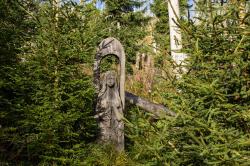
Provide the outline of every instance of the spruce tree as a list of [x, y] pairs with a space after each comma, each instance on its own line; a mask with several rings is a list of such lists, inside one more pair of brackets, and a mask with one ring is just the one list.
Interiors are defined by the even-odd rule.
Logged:
[[170, 48], [169, 34], [168, 12], [168, 8], [167, 1], [163, 0], [155, 0], [151, 6], [151, 9], [155, 16], [157, 20], [154, 31], [154, 38], [157, 44], [158, 49], [159, 47], [159, 51], [162, 55], [160, 56], [163, 56], [165, 52], [165, 56], [166, 55], [166, 51], [168, 52]]
[[127, 64], [134, 63], [135, 61], [136, 53], [140, 50], [142, 50], [142, 45], [139, 45], [139, 41], [143, 39], [147, 34], [146, 30], [147, 22], [149, 21], [149, 17], [144, 14], [144, 11], [139, 10], [139, 8], [143, 8], [144, 2], [137, 1], [131, 0], [102, 0], [105, 4], [104, 15], [104, 21], [106, 25], [108, 35], [116, 38], [119, 39], [125, 48], [126, 54]]
[[[19, 144], [23, 141], [19, 136], [19, 120], [22, 120], [25, 116], [23, 112], [23, 108], [24, 102], [26, 95], [21, 85], [20, 87], [19, 80], [23, 77], [17, 73], [21, 73], [20, 68], [20, 63], [22, 60], [18, 55], [20, 52], [20, 48], [25, 45], [25, 43], [30, 41], [30, 39], [35, 32], [35, 22], [31, 19], [30, 14], [36, 10], [36, 4], [32, 2], [24, 2], [20, 5], [22, 1], [13, 1], [1, 0], [0, 3], [0, 62], [1, 66], [0, 71], [0, 150], [0, 164], [5, 163], [7, 157], [11, 160], [21, 154], [19, 150], [25, 148]], [[26, 12], [30, 10], [30, 13]]]
[[140, 118], [140, 122], [131, 126], [138, 130], [131, 130], [134, 143], [132, 147], [134, 159], [143, 164], [161, 165], [165, 164], [176, 165], [249, 165], [250, 160], [249, 155], [250, 147], [249, 140], [250, 136], [249, 129], [250, 125], [249, 108], [250, 101], [249, 88], [250, 75], [249, 50], [250, 43], [248, 35], [249, 23], [249, 19], [247, 15], [242, 20], [239, 14], [243, 12], [240, 11], [241, 2], [229, 3], [222, 7], [207, 2], [204, 7], [204, 2], [198, 9], [200, 12], [198, 23], [186, 22], [180, 23], [184, 38], [184, 49], [188, 55], [186, 66], [187, 72], [174, 84], [177, 88], [175, 93], [164, 93], [166, 102], [171, 109], [177, 112], [177, 117], [173, 118], [164, 118], [154, 122]]
[[54, 6], [54, 4], [49, 2], [44, 2], [39, 4], [37, 14], [34, 18], [36, 25], [36, 32], [29, 42], [26, 42], [22, 47], [18, 47], [20, 51], [18, 57], [23, 60], [19, 62], [19, 66], [11, 77], [8, 83], [13, 83], [18, 90], [11, 93], [18, 96], [18, 103], [9, 103], [12, 109], [4, 106], [6, 112], [1, 112], [1, 123], [5, 129], [1, 131], [1, 146], [5, 153], [1, 156], [3, 163], [31, 165], [42, 164], [48, 165], [53, 164], [61, 165], [66, 164], [72, 165], [79, 164], [87, 154], [87, 143], [94, 141], [96, 134], [96, 122], [93, 116], [92, 104], [93, 98], [93, 93], [92, 80], [89, 72], [89, 68], [92, 64], [97, 43], [103, 38], [102, 34], [98, 31], [101, 25], [97, 19], [99, 13], [92, 3], [85, 6], [79, 6], [71, 2], [67, 3], [63, 3], [59, 6]]

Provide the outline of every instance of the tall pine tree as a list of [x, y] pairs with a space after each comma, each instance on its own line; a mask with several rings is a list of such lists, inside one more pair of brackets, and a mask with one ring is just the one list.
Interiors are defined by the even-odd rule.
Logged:
[[0, 62], [1, 66], [0, 71], [0, 150], [0, 163], [5, 163], [6, 158], [13, 159], [20, 154], [20, 150], [24, 147], [20, 145], [23, 140], [18, 138], [21, 131], [19, 129], [20, 126], [19, 121], [25, 117], [23, 110], [24, 101], [26, 97], [25, 92], [18, 82], [23, 76], [17, 74], [22, 72], [20, 68], [20, 64], [22, 60], [18, 55], [21, 52], [20, 49], [27, 42], [29, 42], [32, 36], [35, 32], [35, 22], [31, 18], [30, 14], [36, 10], [36, 5], [31, 2], [1, 0], [0, 3]]
[[[207, 1], [205, 6], [203, 2], [197, 9], [200, 13], [199, 18], [199, 22], [195, 24], [191, 22], [180, 23], [184, 39], [184, 49], [188, 56], [186, 63], [187, 72], [174, 84], [177, 89], [175, 94], [165, 92], [164, 95], [166, 102], [171, 109], [177, 112], [177, 117], [173, 118], [164, 118], [153, 123], [140, 117], [140, 121], [132, 125], [131, 136], [134, 140], [132, 148], [134, 159], [143, 164], [161, 165], [165, 164], [176, 165], [249, 165], [250, 160], [249, 156], [250, 146], [249, 142], [250, 136], [250, 118], [249, 114], [250, 106], [250, 88], [249, 84], [250, 80], [250, 65], [249, 61], [250, 39], [248, 36], [249, 22], [249, 16], [241, 17], [242, 12], [242, 2], [233, 2], [221, 7]], [[246, 10], [246, 5], [243, 9]]]
[[[4, 99], [3, 107], [5, 111], [1, 111], [1, 155], [1, 162], [11, 164], [30, 164], [34, 165], [41, 163], [46, 165], [53, 164], [67, 164], [72, 165], [79, 164], [87, 153], [86, 148], [86, 143], [94, 141], [96, 132], [96, 123], [93, 117], [92, 106], [93, 95], [92, 80], [88, 68], [92, 63], [93, 57], [95, 53], [95, 47], [101, 39], [103, 34], [99, 33], [97, 29], [101, 29], [98, 18], [99, 11], [91, 4], [84, 6], [78, 6], [74, 3], [62, 3], [59, 7], [49, 1], [40, 3], [37, 13], [33, 20], [36, 24], [36, 32], [29, 42], [26, 40], [25, 44], [15, 47], [20, 51], [15, 55], [21, 59], [13, 75], [8, 75], [9, 79], [4, 85], [4, 94], [8, 94], [11, 98], [11, 100]], [[6, 90], [7, 85], [14, 85], [15, 89], [10, 92]], [[20, 23], [24, 19], [19, 18]], [[12, 96], [17, 96], [14, 100]]]
[[135, 61], [136, 54], [140, 49], [141, 51], [141, 45], [139, 45], [139, 41], [143, 39], [147, 34], [146, 29], [147, 24], [149, 20], [149, 17], [145, 15], [143, 10], [138, 10], [143, 7], [144, 3], [142, 0], [142, 2], [133, 0], [102, 0], [105, 4], [104, 15], [104, 20], [107, 28], [107, 32], [109, 36], [112, 36], [119, 39], [125, 48], [127, 61], [128, 62], [127, 64], [136, 62]]

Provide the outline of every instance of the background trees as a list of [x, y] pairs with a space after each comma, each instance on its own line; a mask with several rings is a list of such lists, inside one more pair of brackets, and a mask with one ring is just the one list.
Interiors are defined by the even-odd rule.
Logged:
[[25, 147], [19, 146], [20, 141], [24, 141], [17, 139], [21, 131], [17, 131], [20, 125], [19, 121], [25, 117], [23, 110], [24, 103], [23, 103], [26, 98], [25, 90], [20, 84], [20, 80], [23, 76], [18, 74], [22, 73], [20, 65], [21, 59], [18, 55], [21, 52], [20, 49], [25, 43], [29, 41], [31, 37], [35, 32], [35, 26], [34, 22], [29, 15], [23, 8], [24, 7], [31, 12], [37, 9], [34, 3], [29, 3], [23, 2], [21, 6], [19, 1], [8, 1], [2, 0], [0, 3], [0, 62], [1, 66], [0, 73], [0, 134], [0, 140], [1, 158], [5, 161], [5, 156], [9, 155], [9, 157], [11, 160], [20, 154], [19, 149], [23, 149]]
[[[103, 1], [105, 4], [105, 8], [103, 12], [103, 16], [105, 24], [107, 28], [107, 34], [116, 38], [119, 39], [124, 46], [126, 52], [127, 64], [134, 64], [135, 63], [136, 53], [143, 49], [143, 45], [139, 44], [139, 41], [143, 39], [147, 34], [146, 29], [149, 18], [148, 16], [144, 15], [144, 11], [138, 9], [144, 5], [144, 1], [126, 0], [105, 0]], [[128, 69], [131, 68], [129, 65], [127, 65]]]
[[[87, 142], [94, 140], [96, 128], [94, 119], [92, 115], [92, 97], [93, 91], [91, 78], [87, 74], [85, 67], [90, 63], [94, 52], [96, 43], [102, 38], [95, 28], [99, 29], [96, 18], [98, 12], [91, 3], [84, 8], [73, 3], [66, 3], [59, 7], [55, 7], [51, 2], [44, 2], [37, 5], [37, 14], [34, 21], [35, 25], [35, 34], [32, 35], [31, 40], [25, 42], [19, 46], [15, 45], [14, 48], [20, 50], [18, 53], [19, 60], [12, 73], [8, 71], [8, 82], [3, 85], [9, 84], [13, 86], [12, 92], [3, 87], [2, 95], [9, 95], [10, 100], [3, 98], [11, 107], [3, 105], [1, 113], [1, 148], [3, 152], [1, 157], [4, 161], [12, 163], [27, 162], [27, 164], [43, 162], [56, 163], [77, 163], [79, 158], [83, 156], [82, 146]], [[25, 13], [30, 9], [25, 8], [21, 11]]]
[[[184, 38], [184, 48], [188, 54], [187, 67], [188, 72], [178, 79], [175, 86], [178, 90], [174, 93], [163, 93], [169, 106], [179, 114], [175, 119], [169, 118], [160, 120], [153, 124], [148, 120], [141, 118], [139, 122], [134, 122], [134, 130], [131, 131], [134, 142], [134, 147], [132, 147], [136, 160], [143, 164], [150, 163], [153, 165], [161, 164], [182, 165], [247, 165], [249, 162], [249, 107], [249, 40], [245, 35], [246, 31], [242, 29], [239, 14], [239, 10], [229, 4], [223, 8], [223, 13], [217, 13], [218, 8], [211, 8], [212, 4], [208, 3], [208, 6], [201, 5], [198, 9], [201, 13], [204, 11], [211, 13], [205, 13], [210, 17], [199, 17], [200, 22], [198, 24], [188, 23], [180, 23]], [[246, 18], [244, 23], [249, 24]], [[233, 3], [237, 6], [241, 3]]]

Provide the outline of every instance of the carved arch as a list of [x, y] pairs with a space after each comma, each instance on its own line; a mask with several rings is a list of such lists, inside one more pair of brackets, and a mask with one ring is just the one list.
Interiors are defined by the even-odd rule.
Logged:
[[116, 39], [112, 37], [110, 37], [105, 39], [99, 44], [99, 46], [97, 52], [95, 56], [94, 63], [94, 83], [96, 92], [97, 94], [100, 90], [100, 64], [102, 59], [108, 55], [114, 55], [118, 58], [120, 66], [120, 71], [119, 90], [122, 103], [123, 111], [125, 107], [125, 54], [124, 49], [120, 42]]

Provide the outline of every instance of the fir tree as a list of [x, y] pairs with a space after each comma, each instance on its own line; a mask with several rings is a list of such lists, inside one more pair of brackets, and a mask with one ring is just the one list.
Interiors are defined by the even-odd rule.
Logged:
[[135, 62], [135, 58], [136, 54], [140, 49], [141, 51], [140, 45], [138, 44], [140, 40], [142, 40], [146, 35], [147, 34], [146, 29], [147, 23], [149, 19], [149, 17], [145, 16], [143, 11], [139, 11], [138, 9], [143, 6], [144, 2], [142, 2], [131, 0], [124, 0], [120, 1], [116, 0], [104, 0], [105, 5], [104, 14], [105, 20], [104, 20], [108, 31], [108, 35], [111, 36], [118, 38], [121, 42], [125, 48], [126, 52], [126, 54], [127, 64]]
[[96, 132], [96, 125], [92, 110], [93, 91], [92, 80], [87, 71], [95, 53], [95, 47], [102, 37], [97, 30], [101, 26], [96, 18], [98, 12], [92, 4], [84, 6], [78, 6], [73, 3], [66, 3], [56, 7], [51, 2], [44, 2], [39, 5], [38, 15], [35, 17], [36, 27], [36, 33], [31, 40], [21, 47], [18, 55], [22, 60], [15, 72], [10, 78], [9, 82], [13, 82], [17, 89], [12, 93], [18, 96], [18, 103], [8, 103], [13, 107], [15, 112], [5, 106], [5, 112], [1, 112], [1, 123], [5, 129], [1, 131], [1, 146], [4, 146], [3, 162], [20, 164], [36, 164], [41, 163], [46, 164], [79, 164], [86, 154], [86, 143], [94, 141]]
[[[177, 111], [177, 118], [164, 118], [153, 123], [144, 118], [140, 118], [141, 123], [136, 123], [132, 125], [131, 136], [134, 140], [132, 148], [134, 159], [143, 164], [161, 165], [165, 164], [176, 165], [248, 165], [250, 161], [249, 154], [250, 147], [249, 140], [250, 136], [249, 131], [250, 122], [249, 115], [249, 81], [250, 77], [249, 72], [249, 39], [247, 30], [249, 26], [249, 18], [246, 16], [243, 23], [239, 16], [240, 12], [238, 6], [242, 5], [241, 2], [235, 2], [222, 8], [216, 7], [208, 2], [208, 6], [201, 5], [200, 12], [198, 24], [188, 23], [179, 23], [183, 31], [184, 41], [184, 47], [189, 56], [186, 63], [187, 73], [183, 75], [176, 83], [177, 90], [175, 94], [165, 93], [166, 102], [171, 109]], [[223, 12], [218, 12], [218, 9], [223, 10]], [[202, 17], [205, 15], [210, 17]]]
[[160, 51], [158, 51], [164, 55], [164, 52], [169, 51], [170, 47], [169, 34], [168, 12], [168, 8], [167, 1], [163, 0], [155, 0], [151, 6], [151, 9], [157, 19], [158, 19], [155, 26], [154, 34], [154, 38], [157, 44]]
[[0, 3], [0, 62], [1, 66], [0, 71], [0, 150], [0, 163], [5, 162], [6, 156], [11, 160], [20, 154], [20, 150], [19, 152], [18, 149], [23, 149], [23, 146], [19, 146], [19, 142], [23, 140], [17, 140], [19, 133], [18, 129], [19, 127], [19, 120], [25, 117], [22, 109], [26, 95], [24, 91], [23, 92], [23, 87], [19, 86], [19, 80], [23, 77], [19, 75], [20, 69], [20, 62], [23, 60], [17, 55], [20, 53], [20, 49], [25, 43], [29, 41], [32, 36], [35, 32], [35, 25], [34, 21], [30, 17], [30, 13], [26, 13], [28, 11], [32, 12], [36, 10], [36, 5], [31, 2], [23, 2], [21, 6], [20, 3], [23, 1], [13, 1], [1, 0]]

